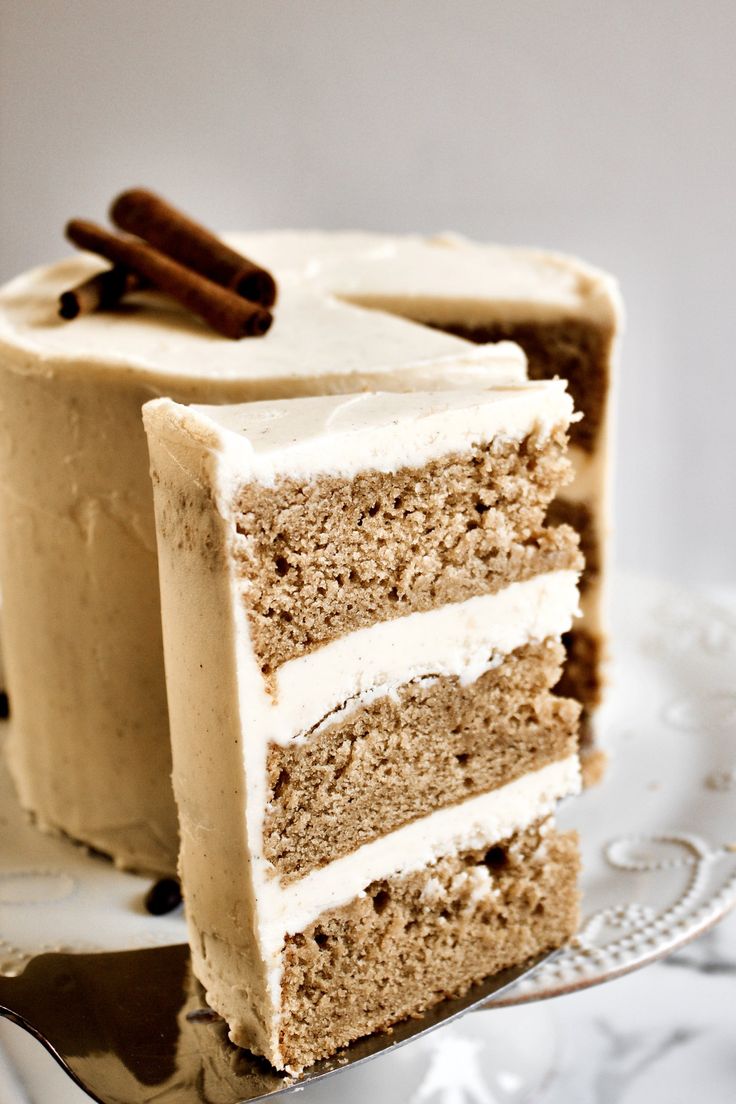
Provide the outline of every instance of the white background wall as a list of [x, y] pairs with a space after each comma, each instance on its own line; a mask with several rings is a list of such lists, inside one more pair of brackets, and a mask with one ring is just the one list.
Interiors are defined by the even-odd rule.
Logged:
[[214, 226], [233, 229], [291, 225], [433, 231], [450, 228], [484, 239], [542, 245], [579, 254], [619, 274], [630, 314], [619, 396], [617, 543], [619, 563], [645, 571], [689, 579], [729, 581], [736, 565], [736, 368], [736, 7], [732, 0], [545, 0], [257, 0], [2, 0], [0, 10], [0, 278], [65, 252], [61, 229], [71, 214], [101, 218], [112, 195], [126, 185], [146, 182]]

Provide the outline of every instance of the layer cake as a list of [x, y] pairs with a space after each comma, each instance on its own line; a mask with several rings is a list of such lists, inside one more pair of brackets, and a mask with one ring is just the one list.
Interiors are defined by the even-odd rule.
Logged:
[[[61, 323], [55, 311], [59, 294], [102, 268], [98, 260], [85, 255], [22, 275], [0, 292], [0, 431], [6, 444], [0, 462], [3, 520], [0, 545], [5, 655], [14, 716], [8, 759], [21, 800], [43, 828], [63, 832], [109, 854], [122, 866], [164, 873], [174, 871], [178, 841], [173, 799], [151, 488], [140, 407], [160, 394], [184, 403], [227, 403], [357, 391], [482, 387], [523, 377], [526, 357], [515, 344], [473, 346], [466, 338], [497, 337], [504, 326], [526, 345], [533, 374], [568, 374], [582, 410], [590, 413], [593, 392], [598, 395], [597, 431], [572, 449], [579, 476], [553, 508], [582, 529], [590, 566], [583, 580], [583, 620], [569, 639], [577, 662], [568, 672], [566, 688], [591, 706], [598, 694], [599, 604], [605, 495], [605, 386], [618, 314], [617, 292], [611, 279], [576, 261], [534, 252], [474, 245], [457, 239], [289, 232], [233, 236], [234, 245], [273, 271], [280, 288], [273, 328], [259, 340], [229, 342], [162, 297], [147, 291], [130, 296], [115, 310]], [[595, 356], [576, 333], [598, 335]], [[565, 325], [565, 341], [542, 340]]]
[[563, 942], [576, 929], [576, 841], [554, 829], [554, 804], [578, 789], [577, 729], [580, 705], [554, 693], [578, 601], [577, 581], [582, 562], [574, 530], [546, 524], [547, 507], [571, 474], [565, 451], [573, 404], [560, 381], [486, 390], [312, 398], [216, 407], [154, 401], [143, 407], [153, 476], [175, 792], [181, 825], [181, 870], [194, 969], [237, 1043], [294, 1072], [352, 1040], [464, 991], [477, 980]]

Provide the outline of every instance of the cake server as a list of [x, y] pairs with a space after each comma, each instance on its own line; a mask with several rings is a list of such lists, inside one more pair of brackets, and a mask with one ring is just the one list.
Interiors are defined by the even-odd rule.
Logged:
[[297, 1078], [275, 1072], [268, 1063], [229, 1043], [225, 1022], [207, 1007], [201, 986], [191, 975], [188, 946], [180, 945], [121, 952], [86, 954], [43, 954], [32, 959], [19, 977], [0, 977], [0, 1013], [32, 1034], [81, 1088], [102, 1104], [242, 1104], [285, 1094], [398, 1047], [482, 1005], [552, 956], [548, 955], [504, 971], [473, 987], [463, 998], [445, 1000], [421, 1017], [405, 1020], [388, 1031], [370, 1036], [313, 1065]]

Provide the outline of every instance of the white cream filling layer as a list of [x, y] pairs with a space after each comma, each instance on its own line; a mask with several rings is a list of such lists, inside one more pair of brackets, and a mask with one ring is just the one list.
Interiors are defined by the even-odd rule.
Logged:
[[578, 608], [577, 572], [563, 569], [511, 584], [497, 593], [371, 625], [337, 639], [307, 655], [287, 662], [277, 671], [275, 699], [262, 698], [257, 719], [251, 713], [256, 702], [251, 688], [247, 692], [250, 704], [246, 714], [251, 725], [257, 724], [265, 741], [283, 744], [302, 738], [330, 713], [357, 699], [372, 700], [409, 681], [429, 675], [458, 677], [463, 685], [471, 684], [505, 655], [526, 644], [568, 632]]
[[544, 766], [498, 789], [430, 814], [370, 843], [287, 886], [282, 886], [275, 877], [263, 883], [257, 894], [259, 928], [262, 948], [269, 957], [279, 955], [286, 935], [302, 931], [327, 910], [339, 907], [364, 894], [368, 886], [376, 880], [402, 876], [467, 850], [489, 847], [552, 813], [560, 798], [579, 792], [580, 776], [577, 755]]

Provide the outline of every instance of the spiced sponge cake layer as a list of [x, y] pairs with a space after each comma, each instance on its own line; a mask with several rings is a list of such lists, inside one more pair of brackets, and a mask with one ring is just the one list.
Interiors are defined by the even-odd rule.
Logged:
[[575, 835], [558, 833], [549, 821], [541, 821], [485, 850], [475, 849], [442, 859], [412, 874], [374, 881], [350, 904], [326, 912], [304, 931], [286, 939], [282, 988], [285, 1015], [279, 1042], [286, 1064], [307, 1065], [361, 1036], [391, 1027], [397, 1020], [430, 1008], [446, 998], [460, 996], [481, 979], [561, 945], [574, 934], [578, 923], [577, 877], [580, 864]]

